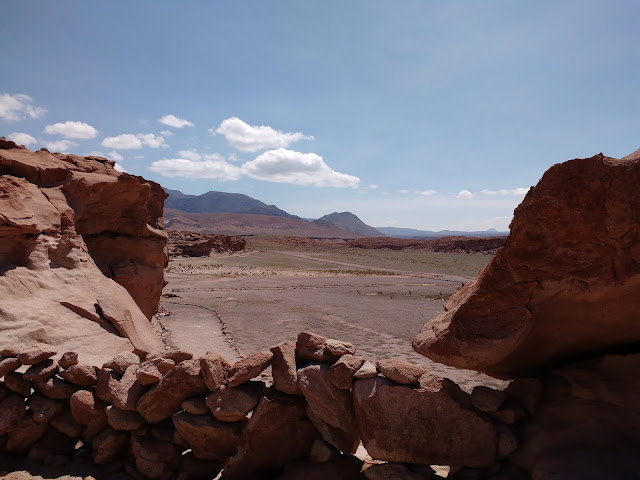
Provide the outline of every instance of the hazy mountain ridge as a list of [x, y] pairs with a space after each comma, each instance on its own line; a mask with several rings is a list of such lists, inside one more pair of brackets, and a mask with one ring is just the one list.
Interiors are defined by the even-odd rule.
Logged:
[[485, 237], [506, 236], [510, 235], [508, 231], [504, 232], [497, 231], [496, 229], [491, 229], [483, 231], [453, 231], [449, 230], [435, 231], [422, 230], [409, 228], [391, 227], [374, 227], [379, 231], [387, 236], [395, 238], [420, 239], [435, 239], [445, 237], [467, 236], [468, 237]]

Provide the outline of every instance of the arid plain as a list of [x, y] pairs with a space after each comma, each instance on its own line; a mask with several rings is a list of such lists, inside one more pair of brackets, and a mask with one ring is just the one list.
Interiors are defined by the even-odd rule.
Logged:
[[463, 284], [469, 282], [491, 259], [491, 255], [416, 251], [346, 248], [328, 243], [324, 245], [286, 243], [267, 237], [249, 237], [245, 252], [231, 254], [215, 254], [201, 258], [173, 257], [166, 271], [167, 284], [161, 302], [163, 313], [155, 319], [165, 342], [171, 346], [185, 349], [199, 355], [208, 350], [217, 350], [234, 359], [268, 348], [284, 340], [295, 340], [301, 330], [354, 343], [361, 355], [372, 361], [384, 358], [402, 358], [428, 366], [434, 373], [451, 378], [467, 391], [479, 384], [498, 386], [501, 382], [473, 371], [455, 369], [435, 363], [413, 351], [410, 342], [426, 321], [442, 312], [444, 300]]

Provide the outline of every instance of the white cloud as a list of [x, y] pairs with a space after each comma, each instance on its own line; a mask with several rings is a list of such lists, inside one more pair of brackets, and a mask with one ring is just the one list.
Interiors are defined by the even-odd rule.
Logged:
[[139, 134], [135, 135], [131, 134], [123, 134], [113, 137], [106, 137], [101, 143], [105, 148], [120, 149], [135, 149], [133, 150], [141, 149], [143, 145], [152, 148], [168, 148], [168, 145], [164, 141], [163, 137], [148, 133], [150, 134]]
[[132, 134], [123, 134], [113, 137], [106, 137], [101, 143], [104, 147], [116, 149], [142, 149], [142, 143], [140, 139], [136, 136]]
[[467, 199], [469, 198], [473, 198], [474, 195], [469, 191], [467, 190], [462, 190], [455, 196], [458, 198], [463, 198]]
[[127, 173], [127, 170], [118, 163], [116, 162], [115, 166], [114, 164], [114, 169], [117, 171], [125, 173]]
[[107, 153], [107, 158], [118, 162], [122, 162], [124, 159], [124, 157], [119, 153], [115, 151], [111, 151]]
[[367, 187], [372, 190], [378, 189], [378, 185], [374, 184], [371, 184]]
[[143, 144], [151, 148], [168, 148], [169, 146], [164, 142], [164, 138], [161, 136], [157, 136], [153, 134], [149, 133], [150, 134], [137, 134], [137, 138], [141, 140]]
[[193, 127], [194, 123], [191, 122], [184, 119], [181, 119], [171, 114], [169, 114], [160, 118], [158, 121], [163, 124], [174, 128]]
[[268, 151], [260, 155], [253, 160], [243, 164], [241, 168], [244, 173], [252, 178], [274, 182], [304, 185], [314, 185], [320, 187], [357, 188], [360, 181], [358, 177], [334, 171], [324, 162], [322, 157], [313, 153], [306, 154], [290, 150], [281, 148]]
[[160, 133], [161, 135], [166, 136], [172, 136], [173, 134], [173, 132], [168, 130], [162, 130]]
[[184, 158], [168, 159], [153, 162], [149, 168], [153, 171], [167, 177], [204, 178], [217, 179], [223, 181], [236, 180], [240, 178], [242, 173], [239, 167], [229, 164], [220, 154], [209, 154], [201, 156], [201, 160], [196, 160]]
[[[430, 189], [428, 190], [418, 191], [414, 192], [419, 195], [426, 196], [432, 196], [437, 194], [437, 191]], [[404, 193], [402, 190], [401, 193]]]
[[195, 161], [199, 161], [202, 159], [202, 155], [200, 155], [197, 151], [193, 150], [182, 150], [178, 152], [179, 159], [180, 158]]
[[313, 136], [307, 136], [299, 132], [291, 133], [287, 133], [276, 130], [268, 126], [253, 126], [246, 123], [236, 117], [225, 119], [216, 130], [209, 129], [209, 133], [223, 135], [226, 139], [228, 143], [238, 150], [250, 152], [272, 148], [282, 147], [286, 147], [295, 142], [305, 139], [313, 139]]
[[479, 192], [484, 195], [494, 196], [499, 195], [504, 196], [508, 195], [519, 196], [525, 196], [529, 189], [522, 187], [512, 189], [490, 190], [484, 189]]
[[33, 99], [27, 95], [21, 94], [10, 95], [4, 92], [0, 97], [0, 118], [11, 121], [19, 121], [28, 117], [35, 119], [41, 118], [46, 113], [46, 109], [32, 105]]
[[399, 189], [399, 193], [404, 194], [408, 194], [409, 192], [409, 190], [405, 189], [401, 189], [400, 191]]
[[70, 153], [69, 150], [73, 147], [77, 146], [77, 143], [69, 140], [61, 140], [45, 143], [45, 147], [50, 151], [55, 152], [66, 153]]
[[8, 134], [8, 139], [20, 145], [28, 146], [33, 143], [37, 143], [37, 140], [32, 136], [26, 133], [20, 132], [15, 132], [9, 135]]
[[49, 125], [44, 128], [45, 133], [53, 135], [58, 134], [64, 136], [65, 138], [82, 139], [88, 139], [97, 137], [98, 131], [94, 128], [86, 123], [74, 121], [66, 121], [68, 122]]

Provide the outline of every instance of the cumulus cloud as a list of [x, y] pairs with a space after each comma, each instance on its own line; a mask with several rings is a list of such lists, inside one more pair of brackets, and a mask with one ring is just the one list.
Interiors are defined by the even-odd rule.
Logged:
[[77, 146], [77, 143], [69, 140], [61, 140], [45, 143], [45, 147], [49, 150], [55, 152], [66, 153], [70, 153], [70, 148]]
[[27, 118], [27, 117], [35, 119], [41, 118], [46, 113], [46, 109], [33, 105], [33, 99], [27, 95], [21, 94], [10, 95], [4, 92], [0, 97], [0, 118], [10, 121], [19, 121]]
[[97, 137], [98, 131], [93, 127], [86, 123], [75, 121], [67, 121], [67, 122], [48, 125], [44, 128], [44, 132], [48, 134], [54, 135], [56, 134], [64, 136], [66, 138], [81, 139], [88, 139]]
[[271, 148], [286, 147], [295, 142], [305, 139], [312, 139], [315, 137], [305, 135], [299, 132], [291, 133], [287, 133], [276, 130], [268, 126], [253, 126], [248, 124], [236, 117], [232, 117], [223, 121], [217, 129], [208, 129], [211, 134], [219, 134], [224, 136], [229, 144], [240, 151], [253, 152]]
[[[191, 158], [183, 158], [165, 159], [153, 162], [149, 168], [153, 171], [167, 177], [204, 178], [215, 179], [223, 181], [238, 180], [242, 174], [240, 168], [229, 163], [220, 154], [214, 154], [200, 155], [192, 151], [183, 151], [179, 153], [191, 152], [185, 155]], [[196, 156], [200, 158], [195, 160]]]
[[368, 187], [369, 189], [374, 190], [378, 189], [378, 185], [374, 184], [370, 184]]
[[181, 158], [194, 161], [199, 161], [202, 159], [202, 155], [200, 155], [197, 151], [193, 150], [182, 150], [178, 152], [179, 159], [180, 158]]
[[469, 198], [473, 198], [474, 194], [467, 190], [462, 190], [455, 196], [458, 198], [468, 199]]
[[26, 133], [20, 132], [15, 132], [9, 135], [8, 134], [8, 139], [20, 145], [29, 146], [29, 145], [37, 142], [37, 140], [32, 136]]
[[158, 122], [173, 128], [193, 127], [194, 123], [184, 119], [181, 119], [171, 114], [169, 114], [159, 118]]
[[141, 149], [143, 145], [152, 148], [168, 148], [168, 146], [165, 142], [163, 137], [148, 133], [150, 134], [139, 134], [135, 135], [131, 134], [123, 134], [112, 137], [107, 137], [101, 142], [103, 147], [122, 150], [123, 149], [130, 149], [134, 150]]
[[159, 133], [163, 136], [172, 136], [173, 134], [173, 132], [168, 130], [163, 130]]
[[408, 194], [409, 192], [409, 190], [405, 189], [401, 189], [400, 191], [399, 189], [399, 193], [404, 194]]
[[[428, 190], [418, 191], [414, 192], [419, 195], [426, 196], [432, 196], [437, 194], [437, 191], [430, 189]], [[401, 193], [403, 193], [402, 190]]]
[[324, 162], [322, 157], [313, 153], [302, 153], [280, 148], [266, 152], [241, 166], [242, 172], [252, 178], [271, 182], [288, 183], [303, 185], [312, 185], [320, 187], [357, 188], [360, 181], [358, 177], [334, 171]]
[[107, 153], [107, 158], [114, 160], [118, 162], [122, 162], [124, 159], [124, 157], [119, 153], [115, 151], [111, 151]]
[[512, 189], [490, 190], [484, 189], [479, 192], [484, 195], [495, 196], [506, 196], [510, 195], [515, 196], [525, 196], [529, 189], [522, 187]]

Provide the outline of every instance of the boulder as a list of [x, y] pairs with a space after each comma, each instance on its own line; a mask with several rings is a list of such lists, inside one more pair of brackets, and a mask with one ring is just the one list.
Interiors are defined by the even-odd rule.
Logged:
[[228, 373], [227, 385], [231, 387], [235, 387], [256, 377], [262, 373], [271, 363], [274, 354], [269, 351], [264, 352], [258, 352], [236, 362], [231, 368]]
[[18, 359], [22, 365], [33, 365], [44, 361], [57, 354], [56, 349], [46, 344], [38, 343], [24, 350], [18, 355]]
[[421, 376], [426, 373], [426, 369], [424, 366], [415, 364], [401, 359], [384, 359], [377, 361], [376, 366], [378, 371], [387, 378], [403, 385], [409, 385], [417, 383]]
[[118, 388], [118, 384], [122, 376], [118, 374], [112, 369], [108, 368], [102, 368], [97, 370], [97, 374], [96, 393], [99, 399], [108, 402], [113, 402], [113, 392]]
[[180, 452], [178, 447], [169, 442], [165, 442], [158, 440], [151, 436], [146, 436], [132, 435], [131, 440], [133, 454], [135, 458], [135, 464], [139, 473], [151, 480], [169, 480], [180, 465]]
[[5, 375], [4, 380], [5, 385], [12, 391], [26, 398], [30, 396], [32, 387], [33, 386], [32, 382], [25, 379], [22, 373], [18, 372], [12, 372]]
[[369, 361], [365, 361], [365, 362], [357, 372], [355, 372], [354, 377], [357, 379], [364, 379], [376, 377], [378, 373], [376, 365]]
[[70, 366], [63, 371], [59, 372], [59, 376], [73, 384], [81, 386], [91, 386], [97, 384], [97, 375], [95, 367], [87, 365], [80, 365], [76, 364]]
[[97, 420], [106, 423], [107, 420], [105, 410], [107, 404], [96, 397], [93, 392], [85, 390], [81, 390], [76, 392], [70, 397], [69, 402], [73, 418], [78, 422], [84, 425], [88, 425]]
[[170, 417], [180, 410], [180, 406], [187, 398], [208, 393], [208, 389], [201, 371], [199, 360], [185, 360], [179, 364], [165, 375], [159, 383], [141, 397], [136, 408], [149, 423], [158, 423]]
[[75, 392], [79, 390], [79, 387], [55, 376], [44, 381], [36, 382], [33, 386], [36, 391], [49, 398], [54, 399], [69, 399]]
[[65, 369], [78, 364], [78, 352], [65, 352], [61, 357], [58, 362], [60, 367]]
[[17, 427], [18, 423], [23, 419], [26, 413], [26, 406], [25, 399], [18, 395], [10, 395], [0, 402], [0, 436], [13, 430]]
[[125, 430], [129, 431], [138, 429], [145, 424], [144, 420], [140, 414], [136, 411], [123, 410], [111, 405], [110, 405], [105, 408], [105, 412], [107, 416], [107, 420], [109, 425], [116, 430]]
[[198, 397], [193, 397], [186, 400], [181, 404], [181, 408], [193, 415], [205, 415], [211, 413], [211, 412], [206, 403], [207, 397], [203, 396], [196, 396]]
[[215, 391], [225, 385], [227, 381], [231, 365], [226, 358], [216, 352], [206, 352], [199, 360], [206, 385], [211, 391]]
[[50, 358], [36, 364], [30, 365], [24, 373], [23, 376], [24, 379], [30, 381], [39, 381], [44, 380], [51, 377], [57, 373], [58, 369], [57, 362]]
[[460, 368], [477, 370], [499, 378], [507, 379], [540, 373], [551, 365], [640, 341], [640, 324], [637, 320], [637, 293], [640, 288], [640, 193], [640, 156], [633, 155], [620, 160], [599, 155], [589, 158], [572, 160], [551, 167], [515, 210], [508, 240], [478, 277], [454, 294], [445, 305], [447, 311], [429, 322], [412, 342], [415, 350], [435, 361]]
[[8, 433], [7, 449], [8, 451], [21, 452], [25, 452], [44, 435], [47, 429], [47, 424], [35, 422], [31, 416], [25, 416], [17, 425], [15, 429]]
[[58, 432], [62, 433], [67, 437], [76, 439], [81, 436], [84, 426], [80, 423], [76, 421], [73, 417], [70, 407], [66, 406], [60, 413], [50, 420], [50, 425], [55, 428]]
[[162, 378], [169, 371], [175, 366], [175, 362], [173, 360], [160, 357], [157, 357], [141, 363], [136, 370], [136, 375], [140, 384], [145, 385], [150, 385], [158, 383]]
[[632, 478], [640, 469], [640, 458], [637, 453], [640, 446], [640, 381], [637, 374], [640, 364], [640, 353], [625, 355], [609, 355], [599, 356], [557, 369], [544, 379], [543, 385], [544, 395], [533, 416], [519, 428], [519, 447], [510, 457], [510, 462], [528, 471], [532, 478], [575, 478], [588, 479], [611, 478]]
[[12, 372], [19, 368], [21, 365], [20, 361], [16, 358], [10, 357], [0, 357], [0, 378], [7, 374]]
[[319, 438], [318, 432], [305, 416], [306, 403], [303, 397], [287, 395], [271, 388], [262, 397], [241, 437], [237, 454], [230, 459], [224, 470], [224, 480], [230, 480], [254, 478], [270, 478], [284, 466], [295, 460], [303, 459], [307, 457], [315, 440]]
[[[81, 157], [65, 154], [52, 154], [45, 150], [34, 152], [4, 140], [0, 146], [0, 292], [0, 350], [12, 346], [24, 355], [34, 342], [42, 342], [54, 350], [79, 352], [87, 363], [100, 364], [116, 351], [152, 352], [161, 349], [161, 343], [148, 321], [157, 306], [163, 285], [163, 270], [167, 262], [167, 236], [161, 225], [162, 205], [165, 194], [159, 185], [115, 170], [111, 161], [97, 157]], [[29, 362], [38, 363], [47, 357]], [[26, 305], [30, 313], [24, 316]]]
[[295, 342], [287, 341], [274, 346], [270, 350], [274, 355], [272, 359], [272, 377], [275, 388], [285, 393], [292, 394], [299, 394], [300, 392], [297, 382], [296, 363], [296, 346]]
[[65, 408], [66, 402], [59, 400], [51, 399], [36, 393], [29, 398], [27, 404], [31, 410], [33, 420], [38, 423], [48, 423]]
[[349, 343], [323, 337], [309, 332], [301, 332], [298, 336], [296, 344], [296, 351], [299, 358], [313, 362], [328, 362], [333, 363], [338, 360], [341, 356], [348, 354], [355, 354], [356, 350], [354, 346]]
[[130, 444], [129, 437], [127, 433], [107, 428], [94, 437], [92, 444], [93, 462], [99, 465], [113, 462], [119, 458], [126, 451]]
[[117, 374], [123, 375], [129, 366], [134, 365], [140, 365], [140, 359], [137, 355], [132, 352], [121, 352], [116, 355], [102, 365], [102, 368], [108, 368], [114, 370]]
[[330, 367], [328, 371], [329, 379], [333, 385], [339, 388], [349, 390], [353, 383], [355, 373], [360, 369], [365, 362], [364, 357], [355, 356], [350, 354], [346, 354], [339, 359], [335, 364]]
[[193, 415], [183, 411], [173, 417], [173, 421], [176, 429], [184, 440], [188, 443], [193, 453], [196, 458], [218, 460], [233, 456], [236, 452], [244, 424], [241, 422], [221, 422], [208, 415]]
[[[312, 413], [310, 418], [321, 433], [331, 433], [324, 436], [325, 440], [347, 454], [355, 453], [358, 445], [359, 435], [356, 422], [351, 395], [349, 391], [338, 388], [331, 383], [328, 371], [330, 366], [323, 363], [314, 363], [303, 368], [298, 371], [299, 386], [309, 405], [309, 409]], [[340, 432], [335, 432], [331, 430], [336, 428]], [[324, 423], [333, 428], [327, 428]]]
[[216, 391], [207, 397], [206, 401], [206, 405], [216, 419], [225, 422], [233, 422], [243, 420], [247, 415], [251, 411], [255, 408], [261, 398], [264, 385], [262, 382], [248, 382], [236, 387], [227, 387]]
[[111, 388], [110, 393], [114, 406], [122, 410], [132, 411], [136, 411], [139, 400], [145, 394], [146, 390], [145, 386], [141, 385], [137, 379], [137, 365], [129, 365], [122, 377], [117, 383], [111, 382], [110, 385]]
[[493, 425], [465, 406], [471, 403], [464, 393], [452, 382], [434, 376], [430, 381], [422, 381], [423, 388], [417, 389], [402, 385], [382, 377], [356, 381], [352, 390], [356, 417], [363, 444], [372, 458], [394, 462], [402, 462], [425, 465], [454, 465], [486, 468], [496, 461], [497, 447], [497, 435]]

